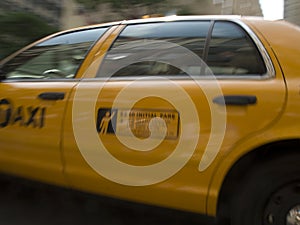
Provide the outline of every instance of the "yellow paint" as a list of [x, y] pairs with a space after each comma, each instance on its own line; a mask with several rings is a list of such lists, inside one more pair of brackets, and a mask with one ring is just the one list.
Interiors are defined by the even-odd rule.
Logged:
[[[211, 134], [211, 115], [209, 107], [209, 101], [201, 89], [191, 80], [174, 80], [175, 83], [188, 93], [196, 107], [200, 123], [200, 135], [194, 154], [185, 166], [173, 176], [166, 180], [153, 185], [132, 187], [115, 183], [101, 176], [90, 167], [79, 150], [74, 135], [72, 123], [74, 97], [80, 81], [64, 82], [27, 82], [0, 82], [0, 95], [2, 99], [9, 99], [15, 107], [22, 106], [27, 112], [30, 107], [46, 108], [44, 128], [39, 128], [40, 120], [27, 126], [21, 126], [20, 121], [0, 129], [0, 171], [10, 173], [24, 177], [57, 184], [95, 193], [152, 204], [170, 207], [212, 215], [216, 214], [219, 192], [227, 172], [242, 156], [261, 145], [278, 140], [294, 138], [299, 138], [300, 109], [298, 105], [300, 99], [299, 64], [300, 46], [296, 44], [299, 40], [299, 28], [280, 22], [273, 23], [259, 20], [244, 20], [256, 34], [263, 44], [271, 59], [275, 70], [275, 77], [263, 80], [256, 79], [236, 79], [220, 80], [219, 84], [224, 95], [255, 95], [258, 99], [257, 104], [246, 106], [226, 106], [226, 132], [220, 151], [214, 161], [208, 168], [201, 172], [198, 168]], [[135, 151], [123, 145], [115, 135], [107, 133], [108, 125], [113, 118], [117, 116], [117, 124], [122, 124], [121, 115], [109, 112], [100, 123], [99, 138], [114, 157], [120, 161], [135, 166], [147, 166], [164, 160], [170, 156], [177, 145], [180, 134], [180, 115], [175, 106], [160, 98], [153, 96], [137, 101], [132, 110], [136, 112], [158, 113], [165, 112], [172, 118], [166, 118], [168, 137], [163, 140], [160, 145], [151, 151]], [[94, 99], [89, 99], [89, 92], [97, 90], [104, 82], [100, 80], [93, 80], [107, 51], [125, 25], [114, 25], [94, 46], [90, 51], [78, 72], [76, 78], [83, 79], [85, 95], [78, 99], [83, 105]], [[128, 87], [130, 81], [122, 80], [111, 80], [106, 82], [98, 97], [94, 110], [95, 116], [95, 133], [97, 109], [102, 108], [113, 108], [113, 102], [124, 86]], [[139, 92], [164, 87], [166, 81], [160, 80], [140, 81], [140, 86], [130, 87], [131, 91]], [[132, 117], [132, 131], [141, 139], [146, 138], [149, 134], [143, 136], [140, 132], [146, 132], [146, 128], [135, 126], [140, 121], [148, 125], [149, 119]], [[36, 97], [43, 92], [65, 92], [64, 100], [50, 101], [41, 100]], [[203, 80], [199, 82], [209, 88], [213, 86], [213, 81]], [[5, 115], [7, 108], [1, 107], [0, 114]], [[88, 117], [83, 112], [77, 121]], [[88, 141], [90, 133], [86, 129], [85, 134]], [[30, 115], [24, 115], [25, 121], [29, 121]], [[215, 106], [221, 112], [224, 106]], [[99, 163], [107, 163], [99, 158]], [[125, 179], [128, 174], [121, 174]]]

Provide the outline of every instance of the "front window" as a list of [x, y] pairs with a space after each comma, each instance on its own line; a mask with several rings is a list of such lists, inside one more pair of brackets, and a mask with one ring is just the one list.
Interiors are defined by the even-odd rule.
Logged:
[[94, 43], [108, 28], [99, 28], [97, 29], [92, 29], [72, 32], [59, 35], [38, 44], [22, 52], [2, 66], [2, 71], [5, 75], [7, 79], [44, 79], [63, 78], [63, 79], [75, 77], [76, 72], [84, 59], [89, 49]]

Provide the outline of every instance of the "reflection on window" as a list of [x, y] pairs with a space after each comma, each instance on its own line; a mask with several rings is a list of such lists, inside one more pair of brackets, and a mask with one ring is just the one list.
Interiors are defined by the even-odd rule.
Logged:
[[127, 66], [119, 70], [115, 73], [114, 72], [114, 77], [119, 76], [134, 76], [132, 75], [139, 76], [146, 76], [165, 75], [175, 75], [173, 74], [180, 75], [186, 75], [186, 73], [180, 69], [174, 66], [167, 63], [165, 63], [154, 61], [144, 61], [142, 62], [134, 63]]
[[195, 76], [214, 75], [218, 76], [229, 75], [254, 75], [258, 76], [266, 74], [266, 68], [263, 60], [258, 50], [252, 40], [241, 27], [234, 23], [223, 21], [216, 21], [211, 30], [212, 21], [179, 21], [177, 22], [166, 22], [128, 25], [121, 33], [107, 54], [103, 63], [97, 75], [98, 77], [125, 76], [158, 76], [163, 75], [172, 76], [191, 75]]
[[212, 36], [209, 47], [209, 52], [208, 56], [207, 63], [210, 68], [215, 75], [262, 75], [266, 73], [266, 69], [262, 59], [258, 51], [253, 43], [250, 39], [241, 28], [234, 24], [229, 22], [216, 22], [213, 29]]
[[7, 79], [36, 79], [73, 78], [86, 55], [89, 49], [98, 38], [105, 32], [107, 28], [101, 28], [99, 29], [95, 29], [79, 31], [60, 35], [45, 41], [22, 52], [11, 60], [6, 63], [2, 68], [2, 70], [6, 75]]
[[202, 61], [207, 36], [210, 25], [210, 21], [183, 21], [181, 22], [171, 22], [155, 23], [128, 25], [121, 33], [106, 56], [105, 60], [100, 69], [97, 75], [98, 77], [121, 76], [136, 76], [141, 75], [145, 76], [162, 75], [178, 75], [195, 74], [199, 75], [201, 71]]

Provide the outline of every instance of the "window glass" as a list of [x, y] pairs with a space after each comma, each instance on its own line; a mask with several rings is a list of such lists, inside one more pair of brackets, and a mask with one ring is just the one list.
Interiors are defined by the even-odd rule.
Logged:
[[141, 75], [145, 76], [160, 75], [173, 75], [200, 74], [202, 63], [199, 63], [203, 57], [206, 39], [211, 22], [209, 21], [179, 21], [175, 22], [166, 22], [128, 25], [121, 33], [109, 51], [97, 75], [98, 77], [117, 76], [137, 76]]
[[96, 29], [77, 31], [60, 35], [40, 43], [24, 51], [9, 61], [1, 68], [7, 79], [40, 79], [63, 78], [73, 78], [89, 49], [93, 44], [108, 28], [100, 28]]
[[209, 46], [209, 50], [208, 54], [207, 63], [210, 68], [215, 75], [262, 75], [266, 73], [266, 68], [262, 58], [254, 44], [244, 31], [237, 25], [233, 23], [229, 22], [216, 22], [213, 29], [212, 36]]

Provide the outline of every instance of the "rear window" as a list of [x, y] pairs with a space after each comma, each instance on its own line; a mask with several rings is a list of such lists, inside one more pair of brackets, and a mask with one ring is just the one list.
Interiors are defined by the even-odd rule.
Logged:
[[259, 76], [264, 75], [267, 71], [263, 60], [255, 44], [246, 32], [238, 25], [232, 22], [226, 21], [179, 21], [175, 22], [166, 22], [128, 25], [121, 33], [109, 50], [97, 75], [99, 77], [161, 76], [184, 76], [188, 75], [199, 76], [211, 75], [222, 76], [244, 76], [252, 75]]
[[211, 38], [209, 45], [208, 57], [206, 61], [209, 67], [215, 75], [262, 75], [267, 72], [262, 58], [260, 54], [255, 45], [245, 31], [237, 25], [233, 23], [227, 22], [216, 22], [214, 25]]
[[140, 76], [163, 75], [183, 75], [194, 70], [197, 74], [202, 69], [198, 59], [196, 62], [189, 61], [183, 64], [183, 62], [191, 53], [193, 58], [197, 57], [201, 60], [203, 58], [207, 35], [211, 24], [211, 21], [189, 21], [187, 22], [169, 22], [144, 24], [128, 25], [121, 33], [106, 56], [98, 76]]

